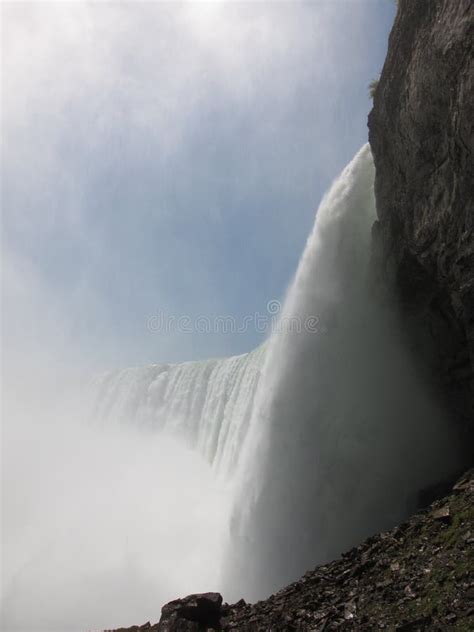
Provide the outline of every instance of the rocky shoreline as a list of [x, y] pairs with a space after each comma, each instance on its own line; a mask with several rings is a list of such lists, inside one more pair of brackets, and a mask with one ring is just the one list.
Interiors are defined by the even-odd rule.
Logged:
[[263, 601], [248, 605], [242, 600], [235, 604], [225, 604], [218, 593], [195, 595], [173, 601], [163, 607], [159, 623], [117, 629], [113, 632], [196, 632], [206, 630], [232, 630], [246, 632], [319, 632], [336, 630], [439, 631], [449, 630], [467, 632], [474, 629], [474, 468], [460, 478], [450, 493], [393, 530], [370, 537], [362, 544], [346, 553], [339, 559], [308, 572], [299, 580]]

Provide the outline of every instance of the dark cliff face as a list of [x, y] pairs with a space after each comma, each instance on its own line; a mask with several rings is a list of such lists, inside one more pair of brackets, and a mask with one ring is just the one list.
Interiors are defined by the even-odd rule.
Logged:
[[399, 0], [399, 9], [390, 37], [387, 57], [374, 98], [374, 106], [369, 116], [369, 138], [376, 166], [375, 188], [378, 218], [373, 231], [374, 266], [380, 281], [394, 283], [411, 344], [430, 374], [437, 390], [442, 395], [466, 441], [473, 441], [474, 435], [474, 168], [473, 154], [474, 96], [473, 90], [474, 6], [471, 0]]

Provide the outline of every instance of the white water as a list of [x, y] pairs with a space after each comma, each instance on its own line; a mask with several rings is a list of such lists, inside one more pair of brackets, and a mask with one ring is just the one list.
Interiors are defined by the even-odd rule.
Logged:
[[[57, 411], [52, 417], [33, 408], [5, 429], [4, 440], [8, 445], [4, 532], [3, 617], [4, 630], [69, 630], [118, 626], [158, 619], [162, 602], [189, 592], [221, 589], [226, 600], [263, 597], [304, 573], [307, 569], [342, 552], [372, 532], [394, 524], [406, 515], [417, 491], [449, 470], [453, 451], [441, 414], [422, 385], [403, 343], [403, 337], [391, 305], [378, 305], [368, 289], [371, 223], [375, 220], [371, 150], [366, 145], [337, 179], [318, 210], [315, 225], [286, 298], [280, 326], [266, 343], [249, 354], [226, 359], [126, 369], [102, 375], [94, 384], [94, 412], [87, 425]], [[284, 323], [300, 323], [303, 331], [291, 331]], [[303, 327], [311, 317], [311, 332]], [[53, 394], [61, 390], [54, 382]]]
[[370, 229], [375, 218], [374, 171], [369, 145], [363, 147], [332, 186], [319, 207], [314, 226], [283, 307], [282, 321], [317, 319], [319, 332], [293, 332], [282, 326], [270, 340], [246, 444], [238, 473], [232, 521], [233, 541], [226, 560], [227, 596], [261, 598], [300, 576], [307, 569], [331, 559], [374, 532], [389, 527], [403, 519], [414, 505], [416, 492], [444, 475], [453, 463], [453, 446], [441, 414], [422, 384], [409, 355], [404, 349], [403, 338], [392, 306], [378, 304], [369, 288]]
[[286, 298], [278, 327], [266, 344], [250, 354], [229, 359], [131, 369], [103, 377], [98, 408], [100, 418], [122, 419], [161, 429], [184, 438], [188, 445], [197, 449], [228, 482], [233, 504], [228, 550], [224, 565], [226, 598], [261, 598], [302, 574], [307, 568], [336, 556], [371, 533], [390, 526], [403, 519], [414, 505], [416, 492], [438, 479], [452, 463], [451, 443], [441, 415], [422, 383], [403, 344], [403, 336], [391, 304], [379, 305], [370, 291], [369, 270], [371, 227], [376, 217], [373, 188], [374, 170], [369, 145], [363, 147], [333, 185], [319, 207], [313, 229]]
[[97, 394], [93, 418], [114, 423], [119, 421], [157, 430], [179, 437], [189, 446], [197, 450], [220, 474], [230, 475], [235, 468], [248, 428], [263, 361], [265, 347], [263, 345], [250, 353], [220, 360], [216, 359], [178, 364], [159, 364], [146, 367], [131, 368], [105, 374], [96, 381], [94, 388]]

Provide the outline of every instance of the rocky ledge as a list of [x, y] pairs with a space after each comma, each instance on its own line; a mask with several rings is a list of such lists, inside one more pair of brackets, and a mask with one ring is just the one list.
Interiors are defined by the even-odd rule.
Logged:
[[299, 580], [263, 601], [247, 605], [244, 600], [232, 605], [224, 603], [220, 593], [207, 593], [173, 601], [163, 607], [160, 622], [118, 629], [113, 632], [194, 632], [206, 630], [236, 630], [244, 632], [328, 632], [333, 630], [446, 631], [468, 632], [474, 628], [474, 468], [457, 481], [450, 493], [393, 530], [372, 537], [337, 560], [308, 572]]

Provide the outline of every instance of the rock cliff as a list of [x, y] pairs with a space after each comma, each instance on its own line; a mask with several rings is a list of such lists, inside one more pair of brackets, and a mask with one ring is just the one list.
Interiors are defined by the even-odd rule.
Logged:
[[474, 6], [471, 0], [399, 0], [397, 16], [390, 36], [387, 56], [374, 96], [373, 108], [369, 116], [369, 139], [376, 167], [375, 188], [378, 218], [373, 231], [374, 267], [383, 283], [392, 282], [399, 300], [411, 345], [423, 364], [436, 389], [442, 396], [471, 450], [467, 457], [472, 463], [474, 431], [474, 170], [473, 150], [474, 102]]

